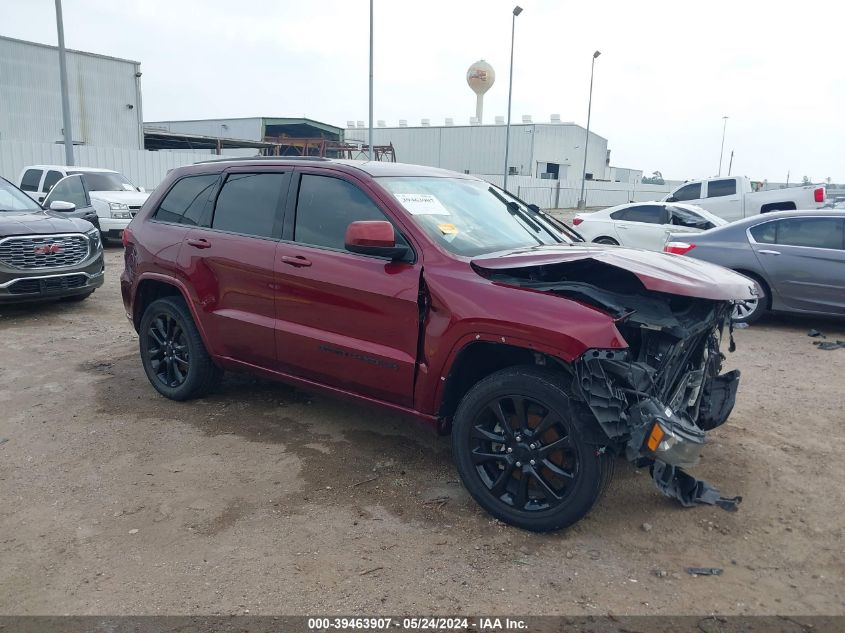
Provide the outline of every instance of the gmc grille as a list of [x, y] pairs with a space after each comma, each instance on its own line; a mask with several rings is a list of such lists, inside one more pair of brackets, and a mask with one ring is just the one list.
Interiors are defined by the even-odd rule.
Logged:
[[75, 265], [86, 259], [89, 253], [89, 241], [84, 235], [45, 235], [26, 237], [11, 237], [0, 240], [0, 263], [17, 269], [31, 269], [54, 268]]

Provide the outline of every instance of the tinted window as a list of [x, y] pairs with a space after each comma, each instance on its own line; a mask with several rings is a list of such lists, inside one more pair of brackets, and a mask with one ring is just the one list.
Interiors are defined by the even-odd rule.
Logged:
[[294, 240], [302, 243], [338, 249], [345, 249], [345, 236], [347, 228], [351, 222], [363, 220], [388, 220], [385, 216], [364, 192], [357, 187], [345, 181], [334, 178], [306, 174], [302, 176], [298, 198], [294, 234]]
[[43, 185], [43, 189], [45, 192], [49, 192], [57, 182], [63, 178], [62, 174], [56, 171], [50, 170], [46, 174]]
[[843, 249], [843, 227], [845, 221], [839, 218], [791, 218], [777, 221], [777, 243], [784, 245], [836, 249]]
[[727, 179], [725, 180], [709, 181], [707, 192], [708, 198], [727, 196], [736, 194], [736, 179]]
[[705, 230], [714, 228], [714, 224], [702, 216], [688, 209], [674, 206], [667, 207], [671, 214], [671, 224], [691, 228], [695, 228]]
[[28, 169], [24, 174], [21, 181], [20, 188], [25, 191], [38, 191], [38, 187], [41, 179], [42, 171], [34, 169]]
[[701, 198], [701, 183], [691, 183], [693, 184], [686, 185], [677, 190], [672, 196], [677, 201], [696, 200]]
[[281, 205], [287, 174], [281, 173], [236, 173], [228, 176], [218, 196], [213, 219], [212, 227], [216, 229], [264, 237], [272, 237], [274, 224]]
[[611, 217], [616, 220], [621, 220], [645, 223], [663, 224], [668, 222], [668, 214], [666, 210], [663, 206], [655, 205], [638, 205], [612, 213]]
[[203, 217], [209, 197], [214, 190], [219, 177], [216, 174], [187, 177], [177, 182], [164, 198], [155, 214], [155, 218], [162, 221], [182, 223], [192, 225], [207, 225], [207, 218]]
[[88, 207], [90, 202], [81, 177], [77, 176], [70, 176], [62, 180], [54, 187], [44, 201], [45, 207], [55, 201], [61, 201], [74, 204], [78, 209]]
[[767, 222], [750, 228], [750, 233], [756, 242], [766, 244], [772, 244], [776, 243], [777, 231], [776, 232], [777, 222]]

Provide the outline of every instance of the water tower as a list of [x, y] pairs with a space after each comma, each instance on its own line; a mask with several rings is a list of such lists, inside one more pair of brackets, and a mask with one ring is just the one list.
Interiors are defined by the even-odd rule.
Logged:
[[495, 72], [491, 65], [482, 59], [470, 66], [467, 72], [467, 82], [470, 87], [477, 95], [476, 108], [476, 119], [480, 125], [483, 120], [483, 98], [485, 93], [491, 88], [495, 81]]

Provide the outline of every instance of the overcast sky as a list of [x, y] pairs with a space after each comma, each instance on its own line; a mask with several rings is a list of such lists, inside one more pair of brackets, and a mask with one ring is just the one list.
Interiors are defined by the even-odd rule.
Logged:
[[[724, 163], [734, 149], [733, 173], [771, 181], [800, 180], [803, 175], [845, 183], [845, 50], [838, 30], [845, 21], [845, 3], [835, 1], [763, 2], [709, 0], [705, 3], [655, 0], [645, 3], [616, 0], [597, 2], [519, 0], [525, 11], [517, 19], [514, 77], [513, 121], [528, 113], [537, 121], [548, 121], [551, 113], [560, 113], [562, 120], [586, 124], [591, 54], [598, 48], [591, 129], [608, 139], [613, 165], [662, 172], [666, 178], [683, 179], [714, 176], [718, 167], [723, 117], [729, 115]], [[305, 116], [339, 126], [367, 118], [368, 1], [359, 0], [63, 0], [67, 47], [141, 61], [144, 120], [258, 116]], [[441, 125], [445, 116], [465, 124], [474, 113], [475, 97], [466, 84], [465, 72], [480, 57], [492, 64], [498, 77], [485, 99], [485, 121], [506, 113], [512, 0], [375, 0], [375, 117], [395, 126], [402, 117], [415, 126], [423, 116]], [[56, 44], [53, 0], [3, 0], [0, 34], [51, 44]]]

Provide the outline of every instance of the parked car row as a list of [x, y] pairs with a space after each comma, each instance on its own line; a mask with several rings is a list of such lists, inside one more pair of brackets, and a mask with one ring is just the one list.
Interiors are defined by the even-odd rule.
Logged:
[[70, 167], [58, 165], [36, 165], [23, 168], [20, 174], [18, 186], [37, 202], [48, 207], [51, 200], [60, 200], [73, 203], [77, 210], [89, 212], [90, 217], [86, 217], [99, 228], [103, 239], [120, 240], [124, 229], [139, 210], [149, 195], [144, 189], [133, 184], [123, 175], [116, 171], [89, 167]]

